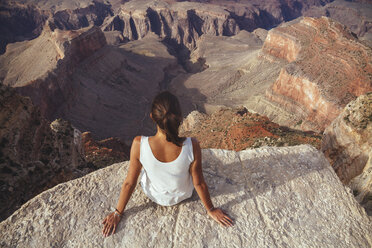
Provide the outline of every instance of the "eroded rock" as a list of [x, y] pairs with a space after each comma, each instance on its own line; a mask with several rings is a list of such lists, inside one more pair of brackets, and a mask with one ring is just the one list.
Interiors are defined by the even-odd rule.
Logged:
[[250, 148], [255, 148], [263, 146], [290, 146], [302, 144], [310, 144], [320, 150], [321, 140], [321, 135], [313, 132], [304, 132], [297, 130], [293, 130], [287, 127], [281, 126], [271, 121], [265, 116], [250, 112], [244, 107], [239, 108], [222, 108], [209, 115], [200, 113], [196, 111], [191, 112], [184, 120], [180, 130], [180, 135], [184, 136], [197, 138], [202, 148], [212, 148], [233, 150], [238, 151]]
[[371, 48], [361, 42], [344, 26], [330, 19], [323, 17], [297, 19], [270, 30], [263, 45], [259, 34], [242, 32], [232, 37], [217, 37], [204, 35], [197, 41], [197, 49], [193, 50], [190, 56], [192, 61], [203, 60], [206, 68], [198, 73], [177, 76], [170, 85], [170, 90], [180, 97], [186, 108], [193, 103], [196, 109], [202, 112], [212, 113], [221, 106], [244, 106], [268, 117], [276, 123], [294, 128], [319, 132], [323, 131], [342, 110], [346, 104], [360, 95], [372, 90], [372, 77]]
[[0, 223], [1, 246], [38, 247], [60, 246], [69, 247], [83, 246], [92, 247], [131, 247], [135, 246], [168, 247], [226, 247], [234, 245], [240, 247], [315, 247], [369, 247], [372, 243], [371, 235], [372, 225], [365, 212], [341, 183], [323, 155], [309, 145], [283, 148], [263, 148], [238, 152], [222, 150], [203, 150], [203, 160], [204, 174], [209, 187], [214, 204], [223, 208], [235, 219], [235, 227], [225, 229], [208, 217], [197, 195], [173, 207], [161, 207], [150, 201], [138, 186], [135, 190], [115, 234], [107, 238], [103, 237], [101, 233], [103, 217], [110, 212], [110, 207], [115, 206], [124, 177], [128, 168], [128, 162], [116, 164], [97, 171], [82, 178], [59, 185], [37, 196], [6, 220]]
[[354, 192], [359, 202], [369, 205], [368, 211], [372, 211], [371, 205], [372, 187], [371, 188], [372, 180], [371, 158], [372, 144], [372, 92], [357, 98], [356, 100], [349, 103], [338, 117], [326, 129], [322, 141], [322, 150], [325, 154], [341, 180], [345, 184], [349, 184]]
[[30, 99], [19, 95], [13, 89], [0, 85], [0, 197], [0, 219], [5, 219], [25, 202], [41, 192], [62, 182], [84, 175], [91, 170], [87, 168], [84, 157], [84, 153], [80, 131], [71, 126], [69, 122], [59, 119], [50, 124], [47, 120], [42, 117], [39, 109], [32, 104]]
[[129, 159], [130, 147], [118, 139], [113, 137], [98, 141], [95, 140], [90, 132], [84, 132], [82, 135], [82, 141], [84, 145], [85, 159], [88, 163], [90, 162], [96, 169], [100, 168], [116, 163], [127, 160]]

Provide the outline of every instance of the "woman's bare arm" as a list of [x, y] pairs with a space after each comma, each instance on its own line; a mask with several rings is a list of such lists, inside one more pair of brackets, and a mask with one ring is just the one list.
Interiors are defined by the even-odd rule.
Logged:
[[140, 150], [140, 143], [141, 137], [138, 136], [133, 139], [131, 150], [130, 153], [130, 163], [128, 173], [126, 178], [123, 183], [116, 208], [122, 214], [136, 186], [138, 178], [140, 174], [142, 167], [142, 166], [139, 160]]
[[192, 139], [193, 147], [194, 161], [190, 167], [190, 171], [195, 189], [208, 213], [213, 219], [219, 223], [224, 226], [232, 226], [233, 222], [222, 210], [218, 208], [214, 208], [213, 204], [211, 200], [207, 185], [204, 179], [202, 171], [202, 160], [201, 149], [198, 141], [194, 138]]
[[[140, 143], [141, 137], [137, 136], [133, 140], [130, 153], [130, 163], [128, 172], [126, 177], [122, 185], [121, 190], [116, 208], [120, 215], [122, 215], [127, 204], [136, 186], [138, 178], [142, 168], [142, 166], [139, 160], [140, 150]], [[105, 218], [103, 222], [104, 226], [102, 231], [105, 236], [109, 236], [112, 229], [112, 235], [115, 231], [117, 225], [120, 220], [120, 216], [114, 212], [110, 214]]]

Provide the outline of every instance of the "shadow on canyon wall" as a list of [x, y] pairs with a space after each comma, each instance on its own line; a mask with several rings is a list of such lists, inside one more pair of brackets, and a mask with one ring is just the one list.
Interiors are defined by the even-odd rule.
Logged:
[[137, 135], [152, 135], [155, 131], [155, 127], [149, 116], [152, 100], [157, 93], [168, 88], [169, 82], [181, 73], [183, 77], [177, 77], [177, 91], [186, 93], [178, 96], [182, 106], [184, 117], [194, 110], [205, 111], [203, 104], [206, 98], [199, 90], [186, 88], [183, 84], [191, 74], [176, 69], [180, 66], [173, 59], [164, 57], [148, 56], [131, 52], [117, 46], [107, 45], [80, 62], [62, 61], [58, 64], [56, 69], [44, 79], [38, 79], [22, 87], [15, 88], [22, 95], [29, 96], [35, 105], [41, 109], [41, 113], [50, 121], [60, 118], [68, 120], [82, 132], [90, 131], [95, 139], [103, 139], [111, 137], [117, 137], [128, 143]]

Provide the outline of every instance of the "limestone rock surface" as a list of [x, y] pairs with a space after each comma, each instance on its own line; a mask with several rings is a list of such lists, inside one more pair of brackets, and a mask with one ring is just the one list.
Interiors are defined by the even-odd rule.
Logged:
[[372, 212], [371, 203], [372, 205], [372, 167], [371, 163], [372, 141], [372, 92], [357, 98], [356, 100], [349, 103], [338, 117], [327, 128], [324, 133], [322, 141], [322, 150], [331, 163], [342, 182], [350, 185], [358, 200], [364, 204], [370, 205], [368, 209]]
[[128, 162], [119, 163], [94, 172], [82, 178], [64, 183], [44, 192], [28, 202], [6, 220], [0, 223], [0, 246], [5, 247], [153, 247], [335, 247], [370, 247], [372, 243], [372, 225], [364, 210], [359, 205], [348, 190], [344, 187], [323, 155], [315, 149], [307, 145], [294, 147], [276, 148], [267, 147], [239, 152], [211, 149], [202, 151], [204, 173], [214, 204], [224, 209], [235, 219], [235, 227], [225, 229], [208, 217], [197, 195], [173, 207], [158, 206], [147, 198], [138, 186], [134, 192], [115, 234], [105, 239], [101, 234], [101, 221], [110, 211], [110, 207], [115, 206], [128, 166]]

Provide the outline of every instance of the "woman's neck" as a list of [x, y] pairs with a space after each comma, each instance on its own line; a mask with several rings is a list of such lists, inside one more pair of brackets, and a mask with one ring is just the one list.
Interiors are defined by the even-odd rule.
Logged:
[[166, 134], [157, 124], [157, 133], [153, 136], [159, 139], [166, 140]]

